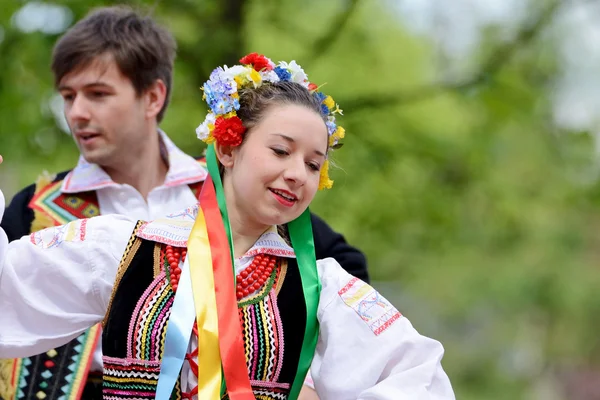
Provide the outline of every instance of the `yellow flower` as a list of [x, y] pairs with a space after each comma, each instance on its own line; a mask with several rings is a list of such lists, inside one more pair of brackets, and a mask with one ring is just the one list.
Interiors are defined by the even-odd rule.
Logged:
[[330, 147], [334, 145], [336, 141], [345, 137], [345, 130], [343, 127], [339, 126], [338, 126], [336, 130], [329, 138], [329, 145]]
[[250, 78], [254, 83], [256, 88], [262, 81], [262, 78], [258, 71], [252, 69], [250, 73]]
[[206, 139], [205, 141], [207, 144], [211, 144], [215, 142], [215, 139], [213, 135], [212, 134], [212, 130], [214, 129], [214, 125], [211, 129], [211, 133], [209, 135]]
[[334, 108], [336, 105], [332, 97], [331, 96], [327, 96], [323, 101], [323, 102], [330, 110], [334, 109]]
[[247, 82], [247, 80], [243, 77], [240, 75], [238, 75], [234, 77], [234, 79], [238, 86], [238, 88], [242, 88], [245, 82]]
[[319, 187], [317, 188], [320, 190], [326, 189], [330, 189], [333, 185], [333, 181], [329, 178], [328, 172], [329, 166], [329, 162], [330, 161], [326, 160], [321, 168], [320, 175]]

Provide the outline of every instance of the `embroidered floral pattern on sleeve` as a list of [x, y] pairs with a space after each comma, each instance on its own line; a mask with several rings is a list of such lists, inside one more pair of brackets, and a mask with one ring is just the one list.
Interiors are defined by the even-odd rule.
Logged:
[[87, 220], [77, 220], [61, 226], [49, 228], [30, 234], [30, 241], [35, 245], [42, 248], [47, 249], [59, 246], [64, 242], [84, 242], [86, 235], [86, 230]]
[[338, 293], [345, 304], [352, 308], [369, 327], [375, 335], [379, 335], [401, 317], [401, 313], [386, 299], [371, 286], [357, 278], [352, 278]]

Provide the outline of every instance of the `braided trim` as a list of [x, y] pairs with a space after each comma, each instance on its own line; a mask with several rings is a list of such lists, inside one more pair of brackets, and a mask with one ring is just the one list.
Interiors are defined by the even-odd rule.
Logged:
[[102, 326], [104, 329], [111, 311], [112, 305], [116, 291], [120, 285], [121, 280], [130, 265], [133, 258], [141, 245], [141, 239], [136, 236], [136, 232], [143, 222], [138, 220], [124, 252], [119, 265], [113, 288], [108, 305], [106, 313], [102, 322]]

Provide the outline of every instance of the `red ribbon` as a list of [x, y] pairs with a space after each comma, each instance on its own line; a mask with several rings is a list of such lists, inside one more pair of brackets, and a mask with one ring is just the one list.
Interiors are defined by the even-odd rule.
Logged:
[[250, 383], [246, 362], [242, 332], [238, 315], [237, 299], [235, 293], [235, 281], [229, 245], [212, 180], [209, 175], [204, 184], [200, 196], [200, 204], [205, 216], [208, 235], [211, 249], [218, 319], [219, 344], [224, 376], [228, 394], [231, 400], [255, 400]]

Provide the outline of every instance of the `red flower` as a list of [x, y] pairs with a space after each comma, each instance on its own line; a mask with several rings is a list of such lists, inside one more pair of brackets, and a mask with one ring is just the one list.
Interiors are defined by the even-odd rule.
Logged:
[[214, 131], [212, 132], [213, 136], [218, 143], [222, 145], [237, 146], [241, 144], [243, 139], [243, 135], [246, 130], [240, 118], [236, 116], [225, 118], [221, 116], [216, 119]]
[[271, 70], [274, 68], [270, 64], [268, 59], [264, 55], [260, 55], [256, 53], [251, 53], [240, 59], [240, 63], [247, 65], [252, 65], [255, 70], [260, 72], [262, 70]]
[[308, 88], [309, 91], [314, 91], [318, 89], [318, 86], [317, 85], [313, 83], [309, 83]]

